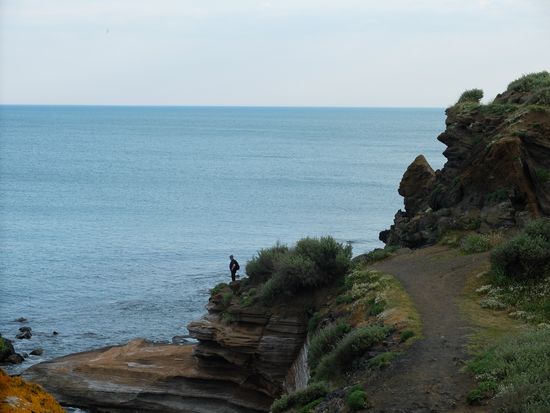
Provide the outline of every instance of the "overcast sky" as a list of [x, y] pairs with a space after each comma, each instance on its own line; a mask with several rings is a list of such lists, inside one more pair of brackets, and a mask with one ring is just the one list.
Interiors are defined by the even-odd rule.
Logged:
[[33, 104], [228, 105], [371, 106], [446, 106], [453, 103], [464, 88], [481, 87], [491, 99], [512, 80], [525, 73], [550, 69], [550, 0], [254, 0], [0, 0], [0, 101], [4, 103]]

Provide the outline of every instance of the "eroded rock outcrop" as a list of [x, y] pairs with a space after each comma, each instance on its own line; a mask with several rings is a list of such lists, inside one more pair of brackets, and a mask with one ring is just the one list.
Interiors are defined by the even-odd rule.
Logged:
[[[63, 404], [111, 412], [131, 410], [165, 412], [214, 412], [243, 413], [268, 411], [272, 402], [285, 388], [285, 378], [302, 347], [306, 336], [306, 314], [302, 303], [280, 307], [267, 308], [259, 305], [242, 306], [234, 296], [233, 304], [217, 293], [210, 299], [207, 316], [188, 325], [190, 335], [199, 341], [193, 345], [154, 344], [139, 339], [122, 346], [112, 347], [68, 356], [34, 366], [25, 372], [25, 377], [41, 384]], [[224, 293], [232, 295], [230, 287], [225, 285]], [[238, 282], [231, 287], [238, 288]]]
[[418, 157], [409, 167], [405, 173], [398, 192], [404, 197], [405, 211], [397, 211], [392, 228], [380, 234], [381, 240], [388, 244], [415, 247], [434, 243], [448, 230], [476, 229], [482, 232], [522, 225], [531, 218], [550, 214], [550, 103], [546, 84], [550, 84], [550, 75], [544, 72], [524, 77], [511, 83], [507, 91], [500, 95], [490, 105], [482, 105], [475, 101], [460, 102], [447, 109], [446, 130], [437, 138], [448, 147], [444, 152], [447, 161], [443, 168], [434, 173], [423, 157]]

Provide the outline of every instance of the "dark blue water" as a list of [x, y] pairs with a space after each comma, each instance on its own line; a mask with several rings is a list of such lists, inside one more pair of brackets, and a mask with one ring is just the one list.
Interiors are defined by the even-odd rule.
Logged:
[[290, 244], [301, 237], [331, 234], [339, 240], [353, 242], [355, 255], [380, 245], [377, 232], [389, 226], [396, 210], [403, 205], [396, 189], [404, 170], [418, 153], [424, 153], [435, 168], [443, 166], [442, 147], [435, 138], [444, 127], [444, 112], [436, 109], [221, 108], [163, 107], [63, 107], [1, 106], [0, 110], [1, 134], [0, 199], [0, 333], [11, 339], [20, 325], [12, 320], [25, 316], [35, 333], [31, 341], [16, 341], [19, 352], [42, 346], [46, 351], [42, 359], [142, 337], [161, 341], [186, 332], [183, 326], [203, 313], [210, 287], [229, 278], [227, 256], [233, 252], [242, 265], [260, 248], [270, 246], [277, 241]]

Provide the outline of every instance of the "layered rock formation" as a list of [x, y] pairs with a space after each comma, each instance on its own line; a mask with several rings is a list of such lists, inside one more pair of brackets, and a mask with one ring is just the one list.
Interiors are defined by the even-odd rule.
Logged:
[[500, 95], [489, 105], [482, 105], [475, 101], [460, 102], [447, 109], [446, 129], [437, 139], [448, 146], [444, 152], [447, 162], [442, 169], [434, 172], [422, 155], [416, 158], [406, 171], [398, 192], [404, 197], [405, 211], [398, 211], [392, 227], [380, 234], [380, 239], [390, 245], [413, 247], [434, 243], [448, 230], [478, 230], [482, 232], [522, 225], [533, 217], [550, 214], [550, 104], [549, 96], [550, 75], [545, 72], [530, 75], [511, 83], [507, 91]]
[[[208, 307], [209, 313], [200, 320], [190, 323], [188, 328], [192, 337], [199, 341], [196, 345], [153, 344], [142, 340], [135, 340], [126, 345], [72, 355], [34, 366], [25, 372], [25, 377], [41, 384], [63, 404], [110, 412], [134, 410], [141, 411], [205, 413], [210, 412], [247, 413], [268, 411], [273, 399], [285, 389], [293, 389], [295, 384], [292, 375], [288, 374], [303, 345], [306, 334], [306, 315], [302, 303], [282, 308], [265, 308], [261, 306], [242, 306], [235, 297], [232, 305], [218, 293], [211, 298]], [[222, 291], [232, 296], [229, 286]]]

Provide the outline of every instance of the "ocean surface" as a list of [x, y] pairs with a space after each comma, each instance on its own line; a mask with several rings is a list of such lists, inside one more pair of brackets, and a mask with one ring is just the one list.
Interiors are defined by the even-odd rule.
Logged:
[[[16, 352], [29, 352], [38, 346], [45, 350], [43, 356], [32, 356], [22, 365], [9, 369], [15, 373], [41, 360], [142, 337], [156, 341], [170, 341], [173, 336], [186, 334], [186, 323], [203, 315], [209, 289], [219, 282], [229, 280], [228, 254], [234, 254], [243, 268], [258, 249], [271, 246], [278, 241], [290, 244], [302, 237], [330, 234], [342, 242], [351, 242], [356, 255], [380, 246], [378, 232], [388, 227], [403, 201], [396, 191], [403, 172], [417, 154], [423, 153], [435, 169], [443, 166], [443, 146], [435, 138], [444, 128], [444, 109], [159, 107], [0, 106], [0, 334], [12, 340], [23, 324], [33, 327], [32, 340], [15, 340]], [[24, 316], [28, 321], [22, 324], [13, 320]]]

